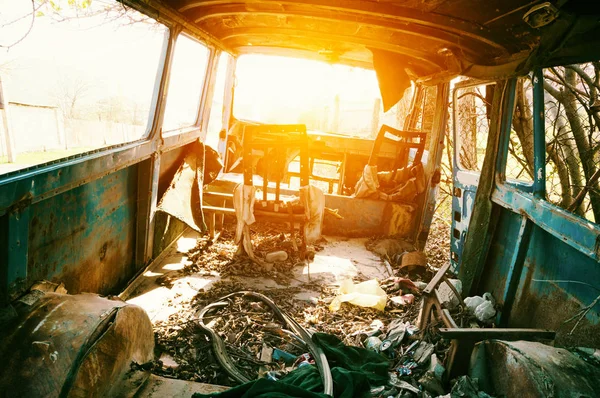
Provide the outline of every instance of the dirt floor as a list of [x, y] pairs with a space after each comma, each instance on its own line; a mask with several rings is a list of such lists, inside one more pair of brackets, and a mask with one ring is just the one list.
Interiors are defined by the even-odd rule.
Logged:
[[[411, 245], [394, 239], [351, 239], [340, 237], [325, 237], [315, 245], [309, 247], [309, 261], [304, 261], [295, 253], [288, 232], [278, 225], [253, 226], [254, 253], [261, 257], [274, 249], [288, 252], [288, 260], [276, 264], [268, 271], [245, 259], [238, 259], [235, 255], [237, 248], [233, 241], [233, 226], [228, 227], [215, 243], [188, 232], [168, 252], [157, 267], [146, 272], [124, 293], [129, 302], [142, 306], [150, 314], [155, 330], [157, 359], [153, 365], [153, 373], [168, 377], [227, 386], [237, 385], [235, 381], [222, 370], [213, 353], [210, 342], [197, 324], [197, 312], [205, 306], [232, 292], [247, 290], [265, 294], [306, 329], [336, 335], [347, 345], [364, 346], [367, 336], [386, 332], [392, 321], [412, 325], [404, 342], [393, 352], [388, 352], [394, 370], [404, 368], [414, 380], [427, 370], [405, 365], [407, 357], [395, 354], [411, 346], [420, 304], [420, 291], [433, 275], [435, 268], [400, 269], [391, 261], [392, 276], [383, 259], [392, 259], [395, 253]], [[252, 379], [270, 372], [286, 372], [286, 363], [261, 360], [261, 353], [265, 347], [281, 349], [295, 357], [305, 353], [305, 349], [286, 333], [284, 327], [262, 303], [240, 297], [229, 300], [229, 306], [210, 313], [206, 320], [224, 341], [229, 355], [243, 372]], [[343, 303], [335, 313], [328, 308], [342, 281], [348, 279], [358, 282], [377, 279], [389, 297], [384, 311]], [[443, 265], [442, 253], [449, 253], [445, 241], [433, 239], [426, 249], [433, 267]], [[432, 332], [425, 337], [432, 345], [434, 352], [442, 361], [448, 346]], [[398, 297], [404, 294], [415, 295], [412, 303], [398, 304]], [[441, 236], [440, 231], [432, 231], [432, 236]]]

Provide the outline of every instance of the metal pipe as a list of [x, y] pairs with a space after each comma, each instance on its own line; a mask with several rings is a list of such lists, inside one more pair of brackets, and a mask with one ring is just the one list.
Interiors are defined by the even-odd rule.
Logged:
[[280, 309], [275, 303], [266, 296], [259, 293], [248, 291], [239, 291], [227, 295], [203, 308], [198, 314], [198, 323], [201, 329], [205, 331], [209, 336], [213, 345], [214, 352], [217, 359], [227, 373], [239, 382], [244, 383], [250, 381], [247, 377], [237, 369], [227, 354], [224, 343], [217, 333], [216, 333], [204, 323], [204, 316], [211, 310], [229, 305], [228, 299], [236, 296], [249, 297], [262, 301], [272, 310], [276, 318], [290, 328], [293, 333], [299, 336], [306, 345], [313, 357], [320, 373], [324, 388], [324, 393], [331, 396], [333, 395], [333, 381], [329, 365], [326, 357], [322, 349], [313, 342], [309, 333], [291, 317]]

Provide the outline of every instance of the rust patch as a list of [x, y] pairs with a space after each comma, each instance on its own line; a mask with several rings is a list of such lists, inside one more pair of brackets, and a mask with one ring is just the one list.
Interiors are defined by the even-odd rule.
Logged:
[[555, 330], [557, 334], [555, 342], [559, 346], [583, 346], [600, 347], [600, 325], [591, 323], [588, 319], [584, 318], [572, 334], [569, 334], [574, 325], [575, 320], [567, 324], [563, 322], [581, 310], [582, 305], [567, 294], [556, 290], [549, 294], [539, 295], [530, 289], [530, 271], [522, 291], [514, 305], [510, 322], [510, 327], [531, 327]]
[[116, 293], [122, 285], [128, 281], [131, 276], [130, 268], [127, 252], [128, 247], [124, 247], [111, 240], [103, 243], [100, 247], [95, 250], [89, 250], [90, 255], [78, 264], [71, 264], [65, 267], [61, 273], [50, 278], [54, 282], [63, 282], [69, 293], [74, 294], [85, 292], [92, 292], [105, 295], [108, 294]]
[[102, 261], [103, 261], [106, 256], [106, 254], [108, 247], [108, 242], [105, 242], [102, 246], [100, 250], [99, 256], [99, 260]]

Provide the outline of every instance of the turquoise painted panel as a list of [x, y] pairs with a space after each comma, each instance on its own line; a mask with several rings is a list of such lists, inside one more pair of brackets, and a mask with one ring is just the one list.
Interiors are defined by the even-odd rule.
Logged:
[[134, 263], [136, 230], [137, 165], [121, 170], [76, 188], [31, 205], [29, 236], [29, 249], [27, 274], [29, 283], [39, 279], [45, 279], [65, 283], [67, 289], [70, 293], [95, 292], [103, 294], [116, 293], [137, 271]]

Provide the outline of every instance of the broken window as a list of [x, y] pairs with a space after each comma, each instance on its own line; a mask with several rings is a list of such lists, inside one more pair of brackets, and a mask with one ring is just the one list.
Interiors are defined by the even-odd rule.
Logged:
[[180, 128], [192, 126], [196, 123], [204, 82], [206, 76], [209, 53], [208, 48], [201, 43], [181, 33], [177, 38], [170, 76], [163, 126], [163, 131], [169, 131]]
[[600, 88], [600, 61], [582, 64], [544, 69], [544, 94], [546, 149], [546, 186], [547, 200], [588, 220], [596, 222], [600, 220], [600, 191], [598, 181], [600, 174], [600, 100], [597, 95]]
[[384, 113], [377, 77], [374, 70], [340, 64], [330, 64], [314, 60], [255, 54], [247, 54], [238, 57], [236, 65], [236, 82], [233, 111], [237, 119], [254, 121], [273, 124], [305, 124], [310, 131], [329, 132], [374, 139], [383, 123], [402, 130], [411, 103], [411, 98], [414, 87], [408, 88], [399, 102]]
[[419, 112], [416, 119], [415, 128], [417, 130], [423, 131], [428, 133], [432, 131], [434, 118], [437, 95], [437, 86], [426, 86], [422, 92], [422, 98], [416, 98], [415, 100], [417, 103], [414, 111]]
[[530, 76], [518, 79], [516, 89], [513, 116], [509, 138], [507, 160], [505, 172], [507, 180], [514, 180], [529, 183], [533, 182], [533, 153], [534, 149], [533, 140], [533, 115], [532, 111], [533, 101], [533, 88]]
[[471, 85], [457, 88], [454, 93], [454, 120], [457, 143], [459, 148], [458, 155], [458, 163], [460, 168], [471, 171], [480, 171], [484, 161], [489, 131], [493, 90], [494, 84], [481, 84], [476, 86]]
[[225, 52], [222, 52], [219, 57], [217, 72], [209, 118], [207, 130], [206, 143], [216, 149], [219, 138], [219, 132], [224, 128], [223, 123], [224, 99], [228, 97], [225, 92], [228, 66], [233, 56]]

